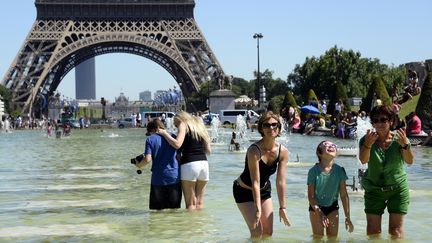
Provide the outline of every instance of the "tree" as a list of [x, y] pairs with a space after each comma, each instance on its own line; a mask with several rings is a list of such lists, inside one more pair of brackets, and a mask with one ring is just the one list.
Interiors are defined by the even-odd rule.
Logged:
[[346, 89], [342, 82], [338, 81], [337, 81], [334, 88], [335, 92], [334, 95], [335, 101], [337, 101], [342, 100], [346, 111], [350, 111], [351, 109], [350, 103], [349, 103]]
[[360, 53], [352, 50], [347, 51], [334, 46], [319, 57], [306, 57], [305, 62], [301, 65], [296, 65], [293, 72], [287, 76], [287, 84], [291, 87], [295, 93], [305, 97], [309, 89], [313, 89], [318, 97], [321, 99], [328, 95], [329, 100], [335, 100], [333, 89], [339, 80], [345, 88], [347, 97], [365, 97], [368, 91], [367, 89], [371, 84], [373, 75], [382, 75], [385, 79], [386, 86], [389, 90], [395, 81], [399, 85], [403, 85], [406, 75], [403, 66], [395, 67], [391, 67], [380, 63], [379, 59], [363, 58]]
[[423, 122], [422, 125], [423, 127], [428, 126], [428, 127], [432, 125], [431, 120], [432, 122], [432, 72], [429, 72], [423, 84], [422, 91], [419, 98], [416, 109], [416, 112], [419, 117]]
[[293, 95], [292, 91], [288, 91], [284, 98], [282, 105], [282, 107], [287, 107], [289, 105], [293, 107], [297, 107], [297, 103]]
[[249, 97], [254, 97], [254, 87], [253, 83], [246, 80], [242, 78], [236, 77], [234, 77], [232, 81], [232, 90], [235, 94], [237, 98], [238, 96], [242, 95], [246, 95]]
[[14, 107], [12, 99], [12, 95], [10, 91], [4, 86], [0, 84], [0, 94], [3, 99], [5, 112], [6, 113], [13, 115], [21, 115], [21, 112], [17, 106], [14, 110]]
[[284, 101], [284, 97], [283, 95], [280, 95], [273, 97], [269, 102], [267, 109], [267, 110], [271, 111], [276, 114], [280, 114], [280, 111], [282, 107], [283, 99]]
[[373, 107], [372, 106], [374, 99], [380, 98], [384, 106], [385, 105], [389, 105], [391, 104], [391, 100], [388, 93], [383, 80], [381, 76], [377, 75], [373, 77], [372, 83], [369, 87], [369, 89], [367, 95], [362, 99], [362, 103], [360, 109], [366, 111], [366, 112], [370, 112]]
[[307, 100], [305, 101], [307, 105], [308, 104], [312, 101], [315, 100], [316, 100], [317, 103], [318, 101], [318, 99], [313, 89], [309, 89], [308, 93], [307, 94]]

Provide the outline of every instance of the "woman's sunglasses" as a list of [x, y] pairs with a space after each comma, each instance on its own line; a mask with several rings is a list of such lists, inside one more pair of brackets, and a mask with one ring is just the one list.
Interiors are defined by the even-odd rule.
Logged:
[[274, 129], [279, 128], [279, 123], [277, 122], [273, 123], [263, 123], [262, 127], [265, 128], [269, 128]]
[[384, 123], [390, 120], [388, 119], [390, 118], [384, 117], [380, 117], [382, 118], [372, 118], [372, 123]]

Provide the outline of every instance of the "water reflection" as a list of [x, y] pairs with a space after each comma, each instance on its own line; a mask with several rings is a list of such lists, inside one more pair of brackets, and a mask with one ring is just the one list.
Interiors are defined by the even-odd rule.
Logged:
[[[231, 190], [232, 182], [244, 168], [245, 151], [232, 153], [227, 150], [232, 129], [218, 129], [218, 144], [213, 146], [213, 154], [209, 157], [210, 171], [210, 181], [206, 191], [206, 209], [191, 213], [183, 210], [148, 211], [148, 200], [151, 173], [148, 167], [144, 168], [142, 175], [136, 175], [136, 168], [130, 165], [130, 158], [144, 150], [145, 129], [102, 130], [74, 130], [72, 136], [67, 139], [47, 138], [42, 131], [17, 131], [0, 135], [0, 241], [83, 241], [92, 242], [111, 241], [153, 242], [157, 241], [202, 242], [248, 242], [249, 232], [234, 202]], [[312, 240], [307, 208], [306, 180], [308, 169], [317, 161], [314, 149], [320, 141], [327, 138], [292, 134], [289, 138], [284, 136], [277, 139], [290, 150], [290, 161], [295, 161], [297, 154], [300, 161], [287, 163], [287, 211], [293, 226], [288, 229], [278, 222], [278, 216], [275, 215], [274, 237], [267, 242], [308, 242]], [[410, 187], [411, 202], [405, 224], [406, 240], [410, 242], [426, 241], [429, 237], [422, 235], [430, 229], [432, 214], [430, 208], [432, 178], [432, 149], [427, 147], [414, 147], [415, 159], [413, 166], [407, 167]], [[368, 239], [365, 234], [366, 222], [363, 210], [363, 193], [349, 190], [351, 202], [351, 217], [355, 226], [355, 233], [347, 234], [341, 224], [339, 237], [340, 241], [364, 241]], [[336, 162], [345, 168], [349, 177], [355, 176], [360, 165], [355, 157], [337, 157]], [[259, 133], [246, 130], [245, 148], [252, 139], [259, 138]], [[387, 241], [388, 213], [383, 216], [383, 241]], [[340, 146], [354, 146], [356, 141], [331, 139]], [[276, 191], [272, 201], [277, 205]]]

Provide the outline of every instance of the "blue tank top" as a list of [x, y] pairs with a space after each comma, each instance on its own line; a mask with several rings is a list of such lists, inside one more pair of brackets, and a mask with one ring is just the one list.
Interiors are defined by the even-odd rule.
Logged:
[[[260, 180], [260, 188], [263, 188], [267, 182], [268, 181], [269, 181], [270, 176], [276, 172], [277, 168], [280, 158], [281, 145], [279, 145], [278, 157], [277, 158], [271, 165], [266, 164], [261, 158], [259, 162]], [[248, 186], [252, 186], [249, 167], [248, 166], [247, 159], [247, 155], [246, 154], [245, 161], [245, 166], [244, 170], [240, 176], [241, 181]], [[260, 159], [261, 157], [261, 151], [258, 145], [257, 144], [253, 144], [250, 146], [255, 146], [259, 149], [260, 153]]]

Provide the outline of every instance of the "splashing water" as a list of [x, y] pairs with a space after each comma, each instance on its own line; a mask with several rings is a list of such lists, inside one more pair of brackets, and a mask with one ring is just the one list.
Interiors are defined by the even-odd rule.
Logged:
[[372, 129], [372, 126], [370, 122], [370, 118], [368, 117], [363, 118], [359, 117], [357, 117], [357, 127], [356, 134], [358, 139], [359, 139], [365, 135], [366, 135], [368, 129]]
[[362, 137], [366, 135], [367, 131], [368, 130], [373, 128], [370, 122], [370, 118], [368, 117], [360, 118], [362, 117], [357, 117], [357, 123], [356, 138], [357, 136], [356, 146], [357, 152], [358, 150], [357, 157], [358, 163], [360, 164], [362, 169], [366, 169], [367, 167], [367, 165], [365, 165], [361, 164], [359, 157], [359, 150], [360, 152], [359, 145], [359, 141]]
[[241, 115], [238, 115], [236, 119], [236, 133], [237, 133], [239, 137], [238, 138], [241, 143], [244, 143], [246, 140], [247, 142], [246, 133], [247, 125], [245, 119], [245, 117]]
[[166, 126], [166, 130], [169, 132], [173, 132], [174, 130], [173, 118], [169, 118], [169, 117], [165, 119]]
[[217, 143], [219, 139], [219, 135], [220, 121], [218, 117], [213, 117], [212, 121], [211, 122], [211, 127], [210, 136], [212, 143]]

